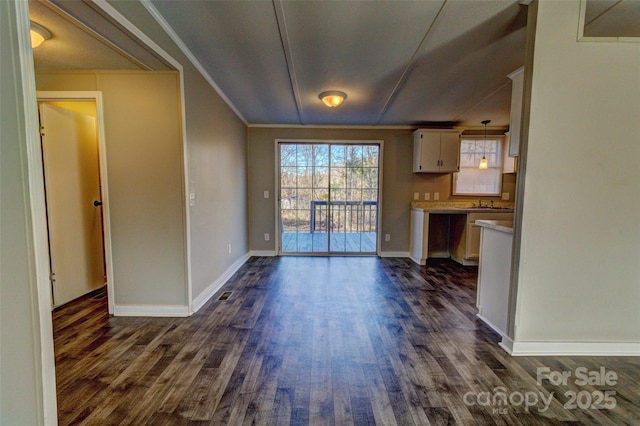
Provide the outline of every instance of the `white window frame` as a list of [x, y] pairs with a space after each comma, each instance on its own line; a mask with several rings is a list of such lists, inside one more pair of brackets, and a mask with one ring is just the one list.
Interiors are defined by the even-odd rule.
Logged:
[[[452, 195], [463, 196], [486, 197], [493, 197], [501, 195], [502, 187], [502, 176], [504, 161], [503, 155], [505, 147], [505, 135], [487, 135], [486, 140], [495, 140], [499, 141], [498, 145], [497, 160], [498, 164], [488, 168], [500, 171], [498, 174], [497, 191], [494, 193], [462, 192], [457, 192], [457, 182], [459, 173], [466, 169], [462, 165], [462, 158], [460, 158], [460, 172], [453, 173], [452, 180]], [[470, 140], [476, 141], [476, 144], [483, 143], [485, 139], [484, 135], [461, 135], [461, 141]], [[479, 164], [480, 159], [478, 159], [478, 165], [474, 166], [477, 168]], [[460, 156], [462, 157], [463, 153], [461, 149]], [[472, 167], [465, 167], [468, 169], [472, 169]]]

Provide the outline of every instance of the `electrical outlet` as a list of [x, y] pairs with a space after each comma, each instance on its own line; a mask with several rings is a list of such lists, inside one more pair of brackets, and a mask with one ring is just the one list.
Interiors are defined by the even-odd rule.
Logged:
[[270, 239], [270, 235], [269, 233], [265, 233], [264, 235], [264, 239], [265, 241], [269, 241]]
[[439, 200], [439, 194], [438, 192], [434, 192], [434, 199], [435, 201]]
[[419, 200], [419, 194], [418, 192], [414, 192], [414, 200]]
[[385, 241], [388, 242], [392, 239], [391, 238], [390, 234], [385, 234]]
[[507, 201], [510, 199], [510, 194], [508, 192], [504, 192], [503, 194], [502, 192], [502, 200]]
[[266, 189], [263, 193], [263, 197], [266, 199], [270, 198], [269, 197], [269, 191], [267, 190]]
[[193, 192], [189, 194], [189, 206], [195, 206], [196, 204], [196, 193]]
[[425, 201], [429, 201], [430, 199], [430, 193], [426, 192], [428, 193], [424, 193], [424, 199]]

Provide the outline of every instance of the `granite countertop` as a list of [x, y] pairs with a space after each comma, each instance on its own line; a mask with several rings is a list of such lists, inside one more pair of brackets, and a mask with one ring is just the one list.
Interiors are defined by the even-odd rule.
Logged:
[[447, 202], [412, 202], [411, 205], [412, 209], [429, 213], [452, 214], [481, 213], [513, 213], [513, 203], [503, 202], [498, 202], [494, 203], [494, 208], [488, 207], [473, 207], [469, 201], [449, 201]]
[[475, 224], [482, 227], [511, 234], [513, 233], [513, 221], [499, 220], [475, 220]]

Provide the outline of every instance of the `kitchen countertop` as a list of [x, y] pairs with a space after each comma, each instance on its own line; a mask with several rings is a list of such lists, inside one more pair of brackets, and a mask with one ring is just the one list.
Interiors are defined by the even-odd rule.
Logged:
[[482, 227], [511, 234], [513, 233], [513, 221], [499, 220], [475, 220], [475, 224]]
[[495, 208], [487, 207], [472, 207], [468, 201], [466, 202], [413, 202], [411, 205], [412, 209], [429, 213], [444, 214], [455, 214], [478, 213], [513, 213], [513, 203], [494, 203]]

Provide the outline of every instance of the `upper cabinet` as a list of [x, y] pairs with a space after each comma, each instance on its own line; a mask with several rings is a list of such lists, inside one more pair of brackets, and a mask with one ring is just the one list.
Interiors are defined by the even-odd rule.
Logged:
[[523, 73], [524, 67], [521, 67], [507, 76], [512, 80], [512, 93], [511, 100], [510, 123], [509, 131], [510, 135], [509, 142], [509, 156], [514, 157], [518, 156], [520, 136], [523, 95]]
[[459, 171], [460, 135], [459, 131], [455, 130], [428, 130], [418, 129], [413, 133], [414, 137], [414, 155], [413, 172], [418, 173], [447, 173]]
[[507, 174], [508, 173], [516, 173], [517, 169], [517, 165], [518, 157], [509, 156], [510, 132], [505, 132], [505, 139], [503, 147], [503, 173]]

